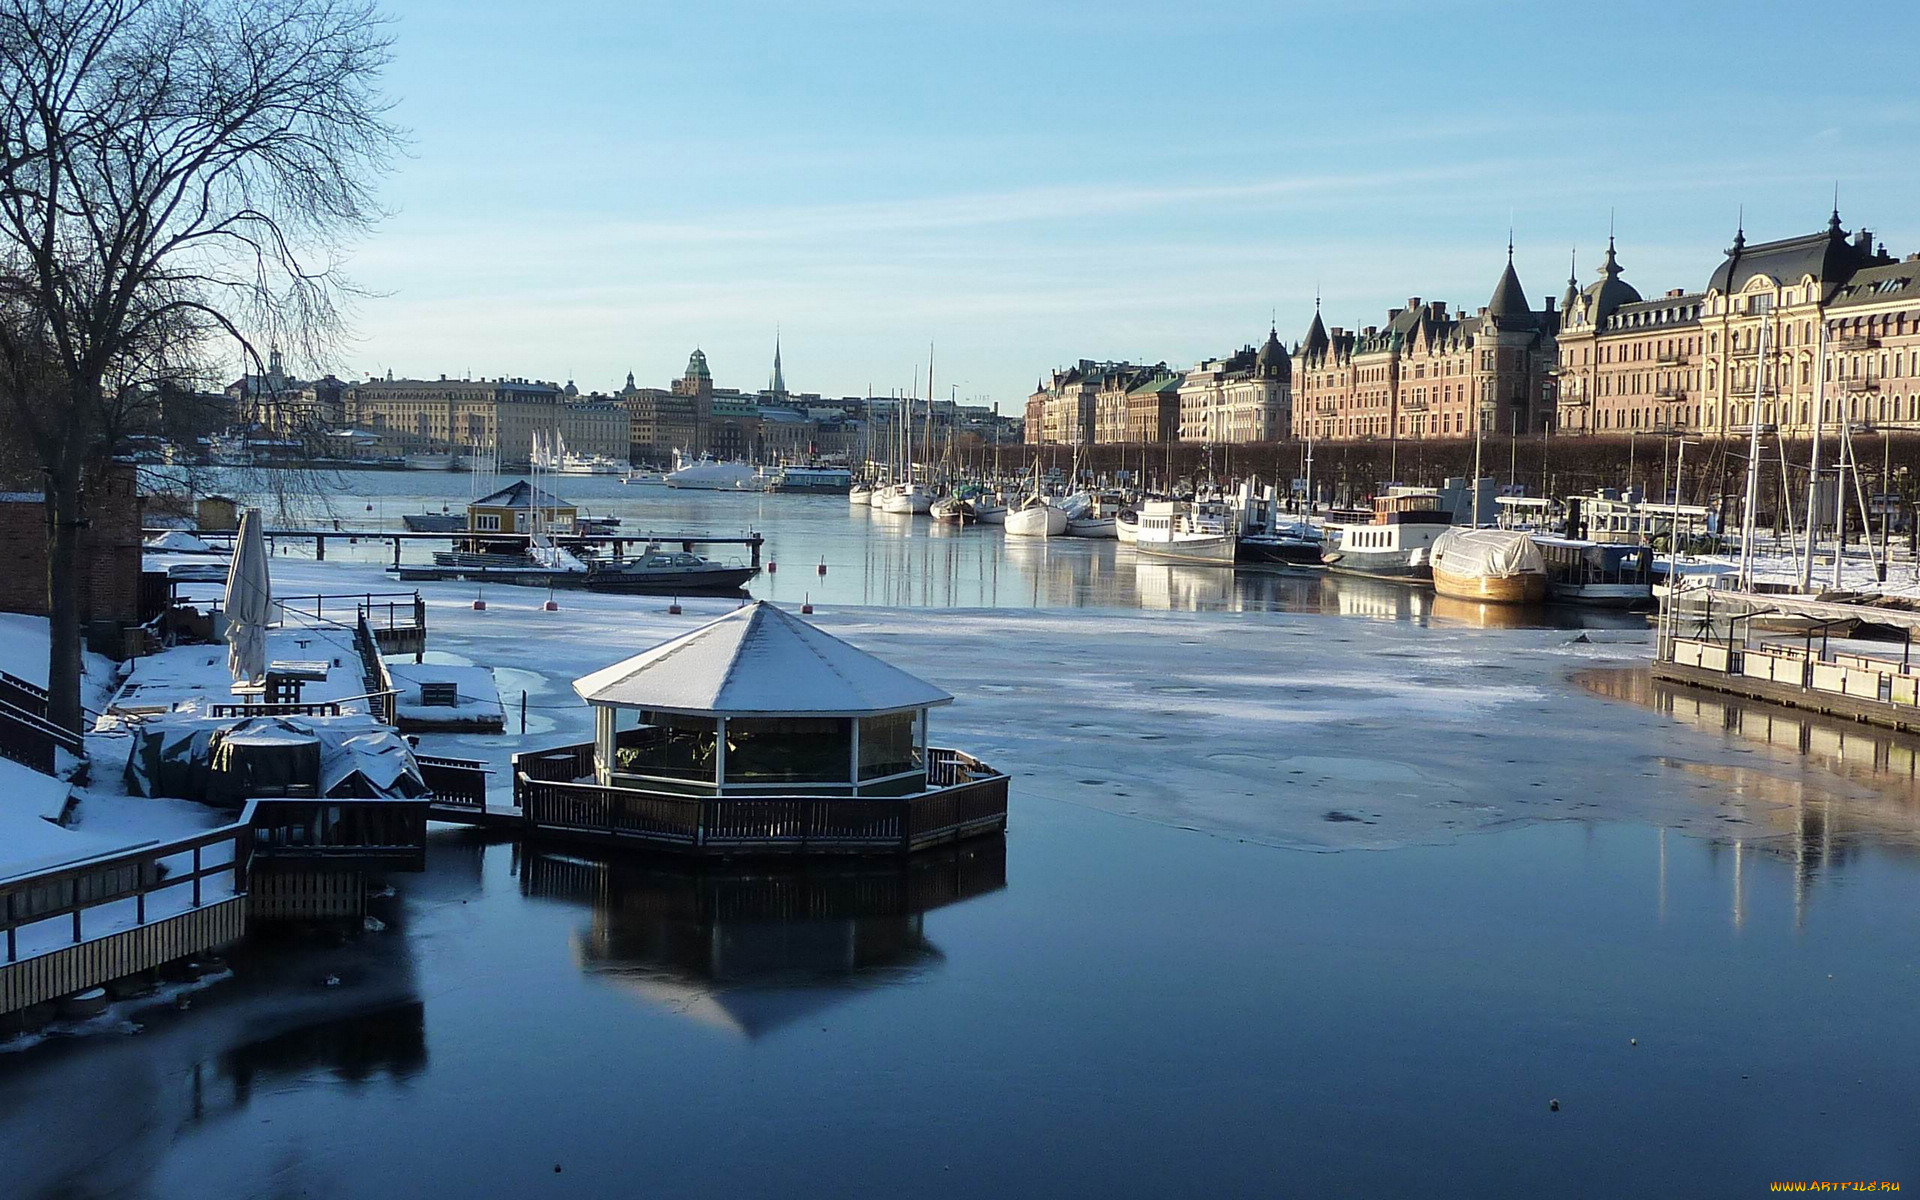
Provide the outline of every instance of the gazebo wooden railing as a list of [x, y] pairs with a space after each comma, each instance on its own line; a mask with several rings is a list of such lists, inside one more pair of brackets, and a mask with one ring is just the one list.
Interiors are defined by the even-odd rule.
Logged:
[[931, 748], [928, 753], [928, 786], [923, 792], [897, 797], [771, 796], [691, 796], [628, 786], [603, 786], [592, 782], [593, 746], [589, 743], [515, 755], [513, 793], [531, 832], [702, 854], [906, 853], [929, 846], [1005, 831], [1009, 778], [978, 760], [957, 750]]

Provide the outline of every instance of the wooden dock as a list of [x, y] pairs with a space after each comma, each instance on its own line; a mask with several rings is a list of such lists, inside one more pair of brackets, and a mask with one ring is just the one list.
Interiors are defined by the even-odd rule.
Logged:
[[[377, 529], [324, 528], [320, 529], [270, 529], [263, 532], [270, 546], [279, 541], [313, 542], [316, 560], [325, 560], [327, 541], [391, 542], [393, 568], [401, 568], [400, 554], [403, 543], [420, 542], [454, 543], [478, 536], [489, 542], [531, 542], [531, 534], [509, 531], [476, 533], [465, 529], [450, 532]], [[720, 535], [701, 532], [669, 531], [646, 531], [566, 534], [555, 539], [565, 545], [581, 544], [609, 548], [615, 557], [623, 556], [628, 545], [643, 547], [651, 543], [676, 546], [691, 554], [695, 546], [743, 546], [749, 550], [751, 566], [760, 567], [765, 538], [759, 531], [749, 530], [739, 535]], [[234, 531], [193, 531], [204, 540], [231, 540]], [[154, 537], [177, 530], [150, 528], [143, 530], [143, 536]]]

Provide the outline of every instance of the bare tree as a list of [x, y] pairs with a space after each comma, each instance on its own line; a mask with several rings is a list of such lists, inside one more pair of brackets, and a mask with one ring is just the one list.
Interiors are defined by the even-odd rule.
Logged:
[[257, 344], [292, 345], [320, 359], [340, 331], [341, 304], [353, 291], [336, 269], [344, 250], [381, 216], [372, 188], [400, 146], [378, 83], [390, 49], [382, 16], [360, 0], [0, 0], [0, 391], [44, 475], [50, 530], [51, 717], [67, 728], [80, 728], [80, 628], [76, 584], [85, 481], [111, 453], [133, 410], [159, 384], [188, 377], [214, 340], [237, 339], [258, 364]]

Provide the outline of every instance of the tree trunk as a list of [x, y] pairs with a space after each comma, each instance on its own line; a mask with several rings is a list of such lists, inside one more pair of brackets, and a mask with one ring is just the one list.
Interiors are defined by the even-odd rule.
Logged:
[[83, 721], [81, 687], [82, 657], [82, 630], [79, 597], [79, 541], [84, 518], [79, 467], [63, 465], [48, 473], [46, 504], [49, 523], [48, 552], [49, 644], [48, 686], [50, 722], [64, 729], [81, 734]]

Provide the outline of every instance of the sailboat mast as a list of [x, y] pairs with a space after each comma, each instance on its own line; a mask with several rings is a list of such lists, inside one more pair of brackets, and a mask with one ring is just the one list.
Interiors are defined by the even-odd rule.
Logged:
[[1817, 345], [1813, 419], [1807, 497], [1807, 523], [1805, 557], [1801, 565], [1800, 590], [1810, 593], [1818, 533], [1819, 478], [1826, 397], [1826, 381], [1828, 328], [1826, 320], [1822, 316]]
[[1739, 582], [1742, 590], [1752, 590], [1753, 529], [1756, 517], [1760, 446], [1759, 441], [1759, 423], [1760, 401], [1766, 387], [1768, 347], [1771, 321], [1763, 322], [1760, 328], [1753, 401], [1749, 413], [1749, 449], [1745, 497], [1743, 509]]

